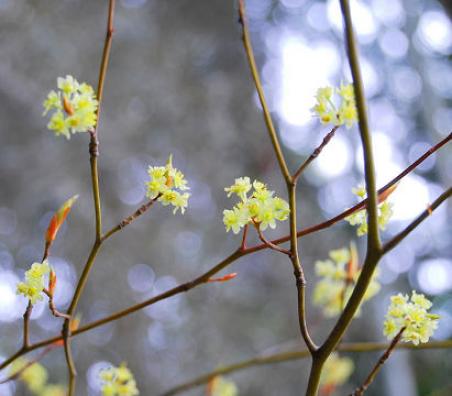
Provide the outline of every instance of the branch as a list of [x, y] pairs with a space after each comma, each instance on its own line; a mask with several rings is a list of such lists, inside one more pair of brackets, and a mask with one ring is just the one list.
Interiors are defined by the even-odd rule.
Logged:
[[158, 196], [145, 203], [132, 214], [124, 219], [117, 225], [111, 229], [104, 235], [102, 236], [101, 241], [103, 242], [117, 232], [121, 230], [130, 224], [147, 211], [157, 200], [160, 196], [161, 194], [158, 195]]
[[289, 197], [290, 217], [290, 250], [291, 254], [290, 257], [293, 268], [297, 291], [297, 306], [299, 326], [302, 337], [311, 353], [315, 352], [318, 348], [317, 346], [310, 336], [308, 329], [306, 317], [306, 308], [305, 304], [306, 296], [305, 297], [306, 280], [299, 256], [298, 250], [297, 229], [296, 204], [296, 181], [292, 183], [287, 183]]
[[28, 348], [30, 344], [29, 335], [29, 331], [30, 317], [32, 312], [33, 306], [31, 302], [29, 301], [26, 309], [23, 316], [23, 349], [24, 349]]
[[259, 98], [263, 111], [266, 125], [280, 168], [286, 182], [290, 181], [291, 177], [276, 132], [265, 97], [257, 66], [255, 60], [250, 37], [247, 18], [245, 12], [244, 0], [238, 0], [239, 10], [239, 21], [242, 27], [242, 38], [248, 61], [251, 72]]
[[334, 126], [330, 132], [324, 137], [321, 143], [312, 153], [300, 166], [297, 170], [293, 175], [292, 177], [294, 181], [297, 181], [300, 176], [310, 163], [317, 158], [320, 153], [321, 153], [323, 149], [330, 141], [333, 137], [339, 126]]
[[412, 232], [420, 224], [427, 218], [431, 215], [433, 211], [439, 207], [442, 203], [452, 196], [452, 186], [445, 191], [424, 211], [413, 221], [403, 230], [395, 236], [383, 246], [383, 254], [385, 254], [394, 248]]
[[[452, 140], [452, 133], [451, 133], [427, 151], [398, 175], [384, 186], [378, 190], [378, 195], [380, 195], [387, 191], [401, 180], [429, 157]], [[358, 210], [365, 208], [368, 201], [367, 198], [336, 216], [323, 222], [303, 229], [297, 232], [297, 237], [300, 238], [318, 231], [328, 228], [342, 220]], [[274, 244], [280, 244], [290, 240], [290, 235], [285, 236], [271, 241]], [[263, 244], [245, 249], [250, 253], [261, 250], [267, 247]]]
[[356, 389], [351, 396], [362, 396], [363, 394], [371, 384], [382, 367], [393, 351], [400, 340], [406, 328], [407, 327], [403, 327], [397, 334], [391, 342], [383, 354], [379, 359], [373, 368], [363, 384], [363, 385]]
[[[172, 396], [204, 384], [213, 378], [217, 376], [230, 374], [234, 372], [258, 366], [303, 359], [310, 356], [309, 350], [283, 352], [265, 356], [258, 356], [251, 359], [220, 367], [208, 373], [202, 375], [190, 381], [177, 386], [165, 392], [162, 396]], [[359, 353], [368, 352], [373, 352], [383, 350], [388, 347], [388, 343], [372, 342], [365, 342], [363, 343], [345, 343], [338, 346], [337, 350], [344, 352], [355, 352]], [[395, 349], [407, 349], [412, 350], [447, 349], [452, 348], [452, 340], [446, 340], [444, 341], [434, 341], [416, 346], [408, 343], [398, 344]]]
[[318, 390], [322, 368], [327, 358], [336, 347], [353, 318], [360, 304], [370, 282], [371, 278], [381, 256], [381, 243], [379, 235], [377, 205], [378, 205], [374, 161], [371, 136], [368, 125], [365, 98], [359, 62], [359, 57], [354, 34], [349, 2], [348, 0], [340, 0], [344, 24], [348, 58], [351, 70], [359, 120], [359, 127], [364, 159], [365, 180], [368, 203], [367, 201], [368, 230], [366, 259], [360, 276], [356, 286], [344, 310], [341, 314], [335, 326], [317, 353], [313, 355], [313, 359], [306, 396], [315, 396]]
[[[105, 79], [109, 60], [112, 41], [114, 14], [116, 0], [109, 0], [109, 5], [106, 36], [101, 61], [97, 91], [98, 108], [97, 113], [97, 120], [95, 128], [90, 133], [90, 142], [89, 147], [92, 187], [95, 212], [95, 227], [96, 225], [95, 243], [91, 251], [90, 258], [87, 262], [80, 278], [74, 295], [67, 313], [68, 317], [71, 317], [76, 308], [80, 297], [85, 285], [99, 247], [102, 233], [102, 217], [98, 170], [97, 159], [99, 154], [98, 145], [98, 129]], [[70, 346], [70, 336], [69, 319], [66, 318], [63, 327], [65, 355], [69, 371], [69, 389], [68, 396], [73, 396], [75, 392], [75, 379], [76, 373], [71, 351]]]
[[[197, 279], [201, 278], [208, 279], [232, 263], [240, 258], [261, 250], [268, 248], [264, 243], [256, 246], [235, 252], [200, 277], [161, 294], [140, 304], [145, 307], [163, 299], [180, 293], [189, 285]], [[452, 134], [449, 135], [433, 147], [420, 157], [405, 170], [381, 189], [379, 191], [380, 194], [392, 186], [414, 169], [427, 158], [442, 147], [451, 140]], [[329, 227], [355, 211], [363, 207], [366, 201], [364, 200], [341, 214], [327, 221], [298, 231], [297, 236], [302, 237], [323, 229]], [[19, 357], [27, 353], [59, 341], [64, 340], [61, 335], [46, 339], [31, 345], [25, 349], [21, 349], [0, 363], [0, 370], [3, 369]], [[129, 308], [111, 315], [104, 318], [81, 327], [73, 332], [73, 336], [80, 334], [103, 325], [124, 316], [124, 312], [130, 309]], [[289, 241], [291, 236], [287, 236], [271, 241], [275, 244], [280, 244]], [[135, 306], [130, 313], [137, 311], [141, 307]]]
[[258, 234], [260, 240], [270, 249], [285, 254], [289, 256], [291, 255], [291, 251], [282, 248], [277, 245], [273, 244], [272, 242], [267, 239], [260, 228], [260, 225], [253, 220], [253, 223]]
[[377, 208], [378, 204], [376, 188], [375, 166], [372, 145], [371, 135], [368, 124], [366, 106], [366, 102], [363, 85], [359, 62], [359, 56], [354, 33], [350, 9], [349, 0], [340, 0], [344, 24], [348, 58], [353, 79], [353, 83], [359, 120], [359, 128], [363, 150], [365, 169], [365, 180], [368, 203], [368, 224], [369, 228], [367, 245], [369, 250], [375, 249], [378, 250], [382, 247], [379, 239], [378, 218]]

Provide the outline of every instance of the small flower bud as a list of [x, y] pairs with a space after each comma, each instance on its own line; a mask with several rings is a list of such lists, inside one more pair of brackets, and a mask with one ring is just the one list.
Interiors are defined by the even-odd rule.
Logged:
[[74, 113], [74, 109], [70, 102], [64, 94], [63, 97], [63, 107], [67, 114], [69, 115], [73, 115]]
[[215, 278], [211, 278], [206, 281], [210, 283], [217, 282], [226, 282], [231, 280], [235, 278], [238, 274], [239, 273], [231, 273], [221, 277]]
[[57, 279], [55, 271], [52, 269], [51, 268], [49, 276], [48, 289], [49, 295], [52, 296], [54, 295]]

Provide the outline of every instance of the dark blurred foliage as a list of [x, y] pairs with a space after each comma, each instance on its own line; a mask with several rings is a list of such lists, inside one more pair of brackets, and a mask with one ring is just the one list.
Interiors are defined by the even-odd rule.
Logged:
[[[85, 323], [144, 299], [200, 274], [236, 249], [240, 237], [225, 233], [221, 211], [233, 205], [222, 190], [242, 174], [261, 179], [283, 196], [284, 185], [268, 139], [245, 60], [233, 1], [186, 1], [118, 0], [113, 46], [100, 125], [100, 175], [105, 229], [113, 225], [143, 202], [147, 164], [162, 164], [171, 152], [176, 166], [186, 172], [193, 194], [187, 214], [174, 216], [168, 208], [156, 205], [148, 214], [108, 242], [99, 256], [79, 308]], [[88, 135], [80, 134], [67, 141], [46, 130], [46, 120], [41, 117], [42, 101], [59, 76], [70, 74], [95, 86], [105, 31], [107, 1], [67, 0], [0, 0], [0, 322], [0, 353], [4, 358], [19, 347], [24, 301], [14, 295], [15, 284], [31, 263], [41, 257], [43, 233], [52, 213], [68, 196], [81, 195], [54, 247], [50, 261], [59, 275], [57, 305], [66, 308], [92, 242], [94, 229], [88, 158]], [[289, 260], [273, 252], [262, 252], [244, 258], [229, 268], [240, 275], [230, 283], [206, 285], [74, 339], [73, 345], [79, 374], [77, 395], [96, 394], [95, 372], [106, 362], [128, 361], [143, 395], [155, 395], [184, 380], [224, 364], [267, 352], [303, 347], [298, 333], [295, 287]], [[432, 144], [450, 132], [452, 117], [451, 25], [439, 3], [431, 0], [360, 1], [356, 17], [377, 160], [379, 185], [383, 185]], [[317, 84], [338, 84], [349, 76], [335, 1], [289, 0], [247, 0], [254, 46], [271, 107], [292, 169], [316, 146], [326, 131], [307, 114]], [[351, 326], [345, 340], [382, 340], [382, 322], [390, 293], [418, 289], [429, 295], [442, 318], [436, 339], [452, 337], [452, 275], [450, 210], [445, 205], [381, 263], [382, 291]], [[302, 180], [299, 189], [299, 223], [304, 226], [319, 222], [355, 203], [350, 189], [363, 180], [357, 129], [341, 131]], [[437, 395], [450, 385], [451, 355], [446, 351], [397, 352], [367, 394], [372, 395]], [[452, 182], [451, 148], [447, 146], [402, 183], [394, 196], [396, 215], [383, 238], [392, 236]], [[243, 395], [296, 395], [306, 386], [309, 363], [296, 361], [241, 372], [232, 376]], [[314, 261], [326, 258], [329, 250], [347, 245], [356, 235], [345, 222], [299, 242], [307, 274], [309, 296], [315, 282]], [[61, 325], [41, 303], [33, 312], [32, 341], [57, 334]], [[309, 321], [315, 340], [321, 341], [334, 321], [322, 319], [320, 310], [308, 305]], [[63, 351], [55, 351], [44, 359], [54, 381], [65, 382], [66, 370]], [[357, 369], [344, 393], [360, 382], [378, 354], [353, 355]], [[19, 383], [0, 387], [1, 395], [25, 394]], [[269, 236], [286, 235], [288, 225], [283, 225]], [[362, 258], [365, 249], [362, 238], [359, 243]]]

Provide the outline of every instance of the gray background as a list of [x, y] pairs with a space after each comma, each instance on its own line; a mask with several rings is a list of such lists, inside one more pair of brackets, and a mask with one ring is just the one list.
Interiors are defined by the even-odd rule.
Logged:
[[[118, 0], [113, 46], [100, 125], [100, 175], [105, 229], [112, 226], [142, 203], [147, 164], [163, 164], [171, 151], [175, 165], [186, 174], [193, 194], [186, 215], [172, 216], [170, 209], [157, 204], [147, 215], [106, 243], [95, 265], [79, 307], [84, 324], [197, 276], [236, 249], [240, 237], [225, 233], [221, 211], [233, 205], [222, 189], [244, 174], [262, 180], [284, 197], [285, 191], [257, 103], [241, 43], [235, 8], [232, 1], [188, 1]], [[49, 257], [58, 274], [57, 306], [66, 308], [91, 244], [94, 230], [88, 159], [88, 136], [80, 133], [68, 141], [46, 130], [47, 120], [41, 117], [43, 98], [56, 84], [56, 77], [70, 74], [95, 86], [105, 30], [107, 1], [67, 0], [0, 0], [0, 344], [0, 355], [6, 357], [19, 347], [24, 300], [14, 295], [15, 283], [42, 253], [42, 236], [54, 209], [75, 193], [81, 194]], [[154, 395], [205, 371], [261, 353], [300, 347], [296, 311], [296, 295], [290, 262], [274, 252], [261, 252], [242, 259], [229, 268], [240, 275], [230, 283], [204, 286], [73, 339], [78, 374], [77, 395], [97, 394], [95, 372], [107, 362], [128, 361], [143, 395]], [[450, 23], [438, 2], [413, 0], [397, 1], [362, 1], [360, 45], [367, 67], [365, 77], [381, 187], [433, 143], [450, 133], [452, 88]], [[266, 91], [292, 170], [320, 141], [327, 129], [305, 118], [298, 125], [292, 121], [312, 97], [302, 84], [326, 78], [336, 85], [349, 76], [340, 29], [333, 23], [339, 16], [330, 2], [303, 0], [247, 1], [253, 40]], [[362, 317], [354, 321], [345, 340], [366, 341], [383, 340], [381, 327], [390, 294], [415, 288], [428, 294], [442, 317], [436, 340], [452, 337], [452, 277], [450, 211], [444, 205], [381, 264], [383, 289], [376, 299], [366, 304]], [[298, 211], [300, 225], [312, 225], [341, 211], [355, 202], [350, 189], [363, 180], [357, 129], [341, 130], [337, 139], [300, 181]], [[451, 354], [445, 350], [396, 353], [367, 394], [372, 395], [450, 395]], [[448, 146], [417, 170], [414, 177], [393, 194], [398, 215], [382, 236], [387, 240], [451, 183], [451, 150]], [[243, 371], [232, 376], [243, 395], [295, 395], [306, 386], [308, 362], [297, 361]], [[300, 248], [308, 279], [308, 296], [313, 291], [315, 260], [326, 258], [328, 251], [348, 244], [351, 238], [357, 239], [353, 229], [344, 222], [300, 241]], [[61, 324], [41, 303], [33, 312], [32, 341], [57, 334]], [[60, 349], [43, 359], [53, 382], [66, 382], [65, 357]], [[314, 339], [321, 341], [335, 322], [323, 319], [319, 309], [308, 305], [309, 321]], [[357, 368], [343, 394], [361, 381], [379, 354], [353, 355]], [[304, 49], [303, 56], [283, 58], [281, 48], [292, 39]], [[1, 395], [27, 395], [20, 383], [0, 386]], [[283, 224], [268, 236], [286, 235], [289, 224]], [[364, 240], [359, 239], [360, 255], [364, 255]], [[302, 96], [290, 96], [291, 87]], [[199, 388], [190, 394], [203, 394]]]

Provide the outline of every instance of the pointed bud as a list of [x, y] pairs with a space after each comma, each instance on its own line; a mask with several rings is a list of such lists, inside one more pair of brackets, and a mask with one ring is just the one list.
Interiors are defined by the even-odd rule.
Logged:
[[53, 242], [56, 236], [59, 229], [65, 220], [67, 216], [70, 211], [72, 206], [77, 199], [79, 195], [75, 195], [64, 203], [54, 215], [50, 221], [49, 225], [46, 232], [45, 239], [46, 244], [49, 245]]
[[239, 274], [237, 273], [231, 273], [222, 277], [216, 278], [211, 278], [206, 281], [210, 283], [217, 282], [226, 282], [231, 280], [237, 276]]
[[55, 271], [52, 268], [49, 275], [48, 289], [49, 295], [52, 296], [54, 295], [57, 279]]
[[72, 105], [65, 95], [63, 95], [63, 107], [67, 114], [69, 115], [73, 115], [74, 113], [74, 109]]
[[396, 183], [396, 184], [390, 187], [378, 195], [378, 203], [382, 203], [383, 202], [395, 191], [398, 186], [399, 183]]
[[352, 280], [353, 282], [354, 277], [358, 270], [359, 260], [357, 248], [355, 243], [352, 241], [350, 244], [350, 259], [348, 263], [347, 264], [347, 280], [351, 282]]

